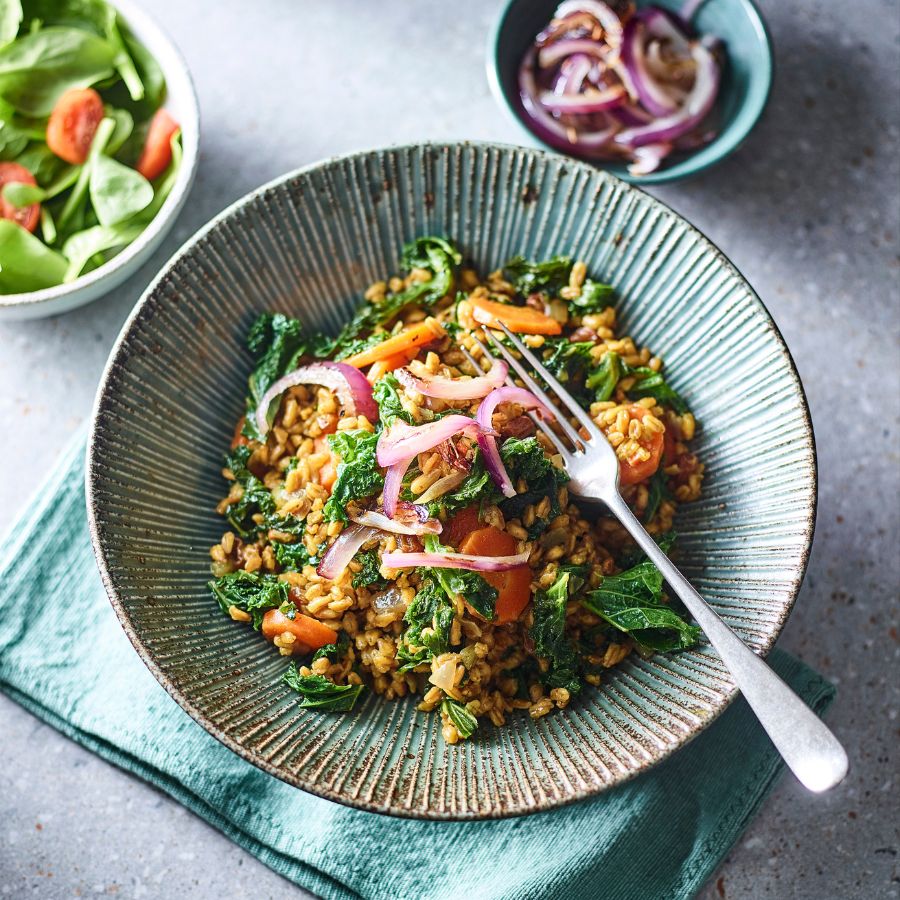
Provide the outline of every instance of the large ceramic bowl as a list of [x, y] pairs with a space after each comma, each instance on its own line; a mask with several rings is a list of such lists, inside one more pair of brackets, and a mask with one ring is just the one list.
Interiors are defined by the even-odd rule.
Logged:
[[36, 319], [63, 313], [87, 304], [110, 292], [132, 275], [152, 256], [172, 227], [186, 200], [195, 176], [199, 158], [199, 142], [200, 120], [198, 102], [187, 66], [178, 49], [141, 6], [131, 0], [112, 0], [136, 35], [157, 61], [165, 76], [167, 91], [165, 106], [182, 128], [183, 158], [175, 184], [158, 213], [138, 237], [103, 265], [71, 282], [25, 293], [0, 295], [0, 321]]
[[[727, 51], [727, 60], [715, 112], [717, 137], [702, 148], [694, 152], [672, 155], [656, 172], [643, 176], [630, 176], [626, 164], [607, 161], [594, 163], [631, 183], [650, 184], [673, 181], [696, 175], [726, 158], [740, 146], [760, 118], [768, 100], [773, 76], [773, 62], [771, 42], [763, 20], [752, 0], [708, 0], [700, 5], [693, 22], [700, 34], [714, 35], [722, 39]], [[509, 0], [489, 37], [486, 57], [489, 84], [497, 102], [519, 128], [522, 140], [534, 146], [547, 147], [530, 128], [519, 99], [518, 74], [521, 59], [537, 33], [546, 26], [560, 0]], [[684, 0], [639, 0], [638, 6], [655, 5], [678, 12]]]
[[729, 676], [710, 647], [644, 660], [633, 656], [565, 710], [535, 722], [521, 714], [500, 730], [487, 725], [462, 746], [445, 745], [437, 717], [416, 712], [414, 701], [387, 702], [371, 693], [350, 716], [303, 710], [281, 677], [286, 664], [258, 634], [225, 618], [208, 592], [209, 549], [224, 529], [214, 507], [223, 494], [222, 457], [242, 408], [251, 359], [242, 347], [247, 327], [262, 309], [283, 310], [318, 328], [337, 330], [368, 284], [395, 270], [399, 247], [417, 235], [450, 234], [484, 271], [517, 253], [539, 258], [562, 252], [574, 254], [618, 290], [623, 328], [664, 357], [672, 380], [702, 422], [696, 449], [708, 467], [704, 498], [685, 507], [677, 523], [684, 570], [730, 625], [760, 653], [771, 648], [796, 598], [811, 542], [815, 501], [815, 457], [810, 422], [797, 372], [773, 322], [743, 277], [703, 235], [660, 203], [604, 173], [562, 157], [519, 148], [461, 143], [373, 151], [332, 160], [286, 175], [235, 204], [184, 246], [145, 293], [114, 348], [99, 390], [88, 460], [88, 506], [94, 546], [109, 598], [138, 653], [167, 690], [204, 728], [244, 758], [305, 791], [368, 810], [425, 818], [499, 817], [546, 809], [595, 794], [640, 773], [684, 745], [722, 712], [735, 692]]

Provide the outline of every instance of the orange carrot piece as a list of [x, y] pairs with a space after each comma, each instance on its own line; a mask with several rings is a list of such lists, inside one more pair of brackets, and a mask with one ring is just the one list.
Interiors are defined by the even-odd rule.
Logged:
[[561, 333], [562, 327], [559, 322], [536, 309], [505, 304], [479, 297], [469, 297], [473, 317], [478, 324], [496, 328], [500, 321], [513, 333], [556, 335]]
[[342, 361], [356, 368], [363, 368], [381, 360], [385, 360], [403, 353], [410, 359], [422, 348], [443, 337], [445, 332], [441, 325], [434, 318], [429, 318], [412, 326], [380, 343]]

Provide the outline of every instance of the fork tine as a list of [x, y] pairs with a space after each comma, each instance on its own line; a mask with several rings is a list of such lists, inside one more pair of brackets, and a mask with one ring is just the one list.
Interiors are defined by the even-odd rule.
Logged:
[[[559, 399], [587, 430], [591, 438], [606, 441], [605, 437], [590, 417], [575, 401], [565, 388], [546, 368], [530, 350], [502, 322], [498, 322], [504, 333], [513, 345], [532, 366], [537, 373], [554, 392]], [[523, 369], [518, 361], [513, 362], [514, 358], [511, 353], [508, 358], [519, 374], [524, 378]], [[499, 347], [503, 347], [499, 340], [488, 331], [487, 333], [494, 344]], [[579, 438], [584, 443], [586, 439]]]
[[[553, 444], [557, 450], [564, 459], [568, 459], [571, 455], [570, 449], [566, 446], [555, 432], [539, 417], [533, 412], [528, 412], [527, 415], [541, 431]], [[462, 353], [477, 373], [483, 373], [485, 370], [466, 348], [460, 347]], [[488, 358], [493, 359], [493, 358], [482, 345], [482, 348]], [[512, 378], [508, 376], [507, 383], [511, 385], [514, 384]]]
[[[550, 397], [506, 347], [493, 336], [490, 331], [485, 329], [485, 333], [526, 385], [531, 392], [535, 394], [554, 415], [556, 420], [567, 436], [573, 443], [575, 450], [582, 450], [587, 443], [559, 410]], [[473, 335], [473, 339], [481, 347], [482, 351], [490, 357], [490, 353], [481, 341]]]

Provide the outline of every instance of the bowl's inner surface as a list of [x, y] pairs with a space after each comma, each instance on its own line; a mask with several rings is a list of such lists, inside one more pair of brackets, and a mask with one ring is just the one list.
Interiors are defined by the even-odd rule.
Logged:
[[[692, 22], [698, 33], [718, 36], [724, 43], [727, 57], [715, 110], [708, 121], [718, 136], [705, 147], [696, 151], [674, 154], [657, 174], [636, 179], [644, 183], [668, 179], [692, 171], [699, 171], [733, 149], [743, 138], [755, 122], [766, 101], [771, 75], [771, 58], [765, 31], [758, 13], [748, 0], [716, 0], [702, 4]], [[497, 80], [507, 102], [523, 126], [530, 131], [529, 121], [518, 99], [518, 70], [522, 57], [538, 33], [547, 25], [558, 5], [558, 0], [512, 0], [505, 10], [497, 28], [495, 45], [493, 49]], [[677, 12], [683, 4], [678, 0], [652, 0], [652, 2], [639, 2], [638, 6], [656, 5]], [[621, 177], [628, 177], [627, 165], [604, 161], [602, 167]]]
[[663, 206], [602, 173], [564, 159], [512, 148], [450, 144], [373, 152], [330, 162], [287, 178], [234, 208], [176, 258], [146, 295], [115, 352], [100, 395], [89, 474], [94, 536], [105, 581], [130, 635], [155, 673], [202, 724], [253, 762], [307, 790], [370, 809], [430, 817], [498, 816], [537, 810], [597, 792], [645, 768], [684, 742], [723, 709], [733, 689], [726, 672], [709, 648], [644, 661], [634, 656], [561, 712], [533, 722], [524, 714], [498, 730], [486, 724], [473, 740], [449, 749], [442, 743], [438, 717], [416, 713], [414, 701], [386, 702], [371, 694], [348, 716], [305, 712], [280, 677], [287, 664], [258, 634], [223, 617], [208, 591], [209, 549], [225, 528], [214, 507], [226, 490], [219, 471], [235, 422], [241, 414], [250, 359], [242, 343], [249, 323], [264, 309], [296, 314], [314, 328], [337, 329], [369, 283], [393, 272], [402, 243], [427, 232], [448, 235], [485, 273], [518, 252], [536, 258], [572, 253], [618, 290], [621, 329], [662, 356], [673, 384], [686, 397], [701, 425], [696, 450], [708, 467], [704, 497], [681, 510], [679, 559], [689, 577], [737, 631], [757, 648], [771, 646], [794, 599], [808, 551], [814, 503], [814, 459], [806, 409], [790, 360], [766, 312], [741, 277], [700, 235]]

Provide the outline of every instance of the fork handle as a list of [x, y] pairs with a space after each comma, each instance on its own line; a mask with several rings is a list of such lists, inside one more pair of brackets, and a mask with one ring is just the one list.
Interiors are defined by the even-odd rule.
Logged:
[[647, 532], [620, 495], [616, 494], [603, 500], [660, 572], [700, 626], [730, 672], [735, 682], [785, 762], [804, 786], [815, 792], [825, 791], [841, 782], [848, 770], [848, 758], [842, 746], [828, 728], [784, 682], [733, 631], [691, 585]]

